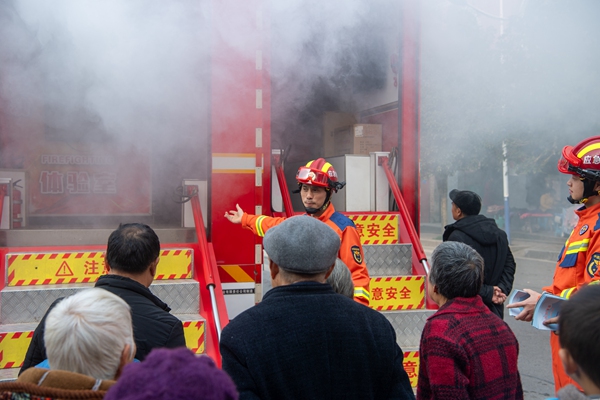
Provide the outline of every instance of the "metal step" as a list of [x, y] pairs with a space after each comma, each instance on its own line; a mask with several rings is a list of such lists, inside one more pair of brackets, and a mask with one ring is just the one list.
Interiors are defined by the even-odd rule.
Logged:
[[363, 245], [364, 256], [369, 272], [370, 276], [388, 276], [411, 275], [412, 271], [412, 244], [387, 244], [383, 245], [379, 244], [377, 245]]
[[422, 310], [408, 310], [381, 312], [390, 321], [396, 332], [397, 338], [397, 342], [404, 352], [409, 351], [414, 351], [418, 350], [422, 331], [428, 317], [436, 312], [435, 310], [420, 309]]
[[[6, 287], [1, 291], [0, 314], [0, 323], [5, 324], [38, 323], [51, 305], [57, 298], [69, 296], [85, 288], [93, 287], [94, 283], [76, 283], [74, 284], [46, 285]], [[198, 282], [192, 279], [183, 279], [181, 280], [174, 280], [154, 281], [150, 287], [150, 291], [170, 306], [172, 314], [198, 314], [200, 298]]]
[[198, 314], [200, 305], [199, 282], [193, 279], [183, 279], [181, 280], [172, 280], [154, 281], [150, 287], [150, 291], [171, 307], [171, 313], [176, 314]]

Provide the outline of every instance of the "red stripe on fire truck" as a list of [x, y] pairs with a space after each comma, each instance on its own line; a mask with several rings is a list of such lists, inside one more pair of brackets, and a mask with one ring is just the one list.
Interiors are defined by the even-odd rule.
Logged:
[[[106, 272], [104, 266], [104, 253], [96, 251], [80, 251], [78, 252], [44, 253], [10, 253], [6, 255], [7, 264], [8, 286], [26, 286], [71, 283], [82, 283], [95, 282], [100, 276]], [[165, 249], [161, 251], [160, 261], [157, 267], [156, 279], [188, 279], [192, 277], [192, 249]]]
[[361, 244], [396, 244], [399, 242], [398, 237], [398, 214], [384, 214], [380, 215], [376, 214], [362, 214], [354, 215], [347, 215], [355, 224], [361, 240]]
[[417, 309], [423, 308], [424, 304], [424, 276], [398, 276], [396, 277], [372, 277], [370, 281], [371, 300], [369, 306], [374, 309], [382, 311]]

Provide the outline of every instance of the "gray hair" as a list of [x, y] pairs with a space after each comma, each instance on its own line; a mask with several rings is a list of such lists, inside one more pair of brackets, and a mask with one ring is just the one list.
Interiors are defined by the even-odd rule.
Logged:
[[483, 282], [483, 259], [473, 248], [463, 243], [450, 241], [443, 243], [436, 247], [431, 258], [431, 271], [429, 277], [431, 284], [436, 285], [440, 294], [448, 299], [452, 299], [456, 297], [473, 297], [477, 295]]
[[352, 279], [351, 274], [347, 266], [341, 259], [337, 258], [335, 264], [334, 268], [332, 272], [327, 279], [327, 283], [329, 283], [332, 287], [335, 292], [343, 295], [353, 300], [354, 294], [354, 285]]
[[51, 369], [57, 369], [84, 374], [99, 379], [114, 379], [120, 366], [122, 353], [126, 345], [130, 345], [131, 357], [135, 350], [133, 335], [131, 311], [129, 305], [118, 296], [106, 290], [99, 288], [90, 288], [79, 292], [62, 300], [51, 310], [46, 319], [44, 337], [49, 364]]

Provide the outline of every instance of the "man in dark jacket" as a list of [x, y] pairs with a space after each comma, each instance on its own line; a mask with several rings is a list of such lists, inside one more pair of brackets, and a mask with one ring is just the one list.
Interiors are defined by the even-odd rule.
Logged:
[[[167, 347], [172, 348], [186, 346], [182, 322], [177, 318], [169, 313], [170, 308], [148, 289], [154, 278], [159, 260], [160, 242], [155, 232], [147, 225], [137, 223], [121, 224], [109, 237], [105, 258], [107, 274], [100, 277], [94, 286], [110, 291], [119, 296], [131, 307], [133, 327], [135, 342], [137, 348], [135, 358], [142, 361], [153, 348]], [[63, 299], [58, 299], [50, 307], [39, 324], [35, 331], [25, 357], [21, 372], [42, 362], [47, 358], [44, 342], [44, 329], [46, 317], [49, 311]]]
[[326, 279], [333, 269], [341, 241], [336, 232], [326, 224], [308, 216], [296, 216], [286, 220], [268, 230], [263, 243], [270, 260], [270, 271], [273, 288], [266, 293], [262, 302], [237, 316], [222, 331], [220, 346], [224, 370], [232, 377], [240, 394], [240, 399], [284, 400], [289, 399], [414, 399], [408, 376], [403, 367], [403, 353], [397, 343], [394, 328], [382, 314], [333, 291]]
[[503, 319], [504, 313], [504, 301], [512, 289], [516, 268], [516, 264], [508, 243], [507, 235], [503, 230], [499, 229], [494, 220], [479, 214], [481, 207], [481, 197], [472, 191], [460, 191], [455, 189], [450, 192], [449, 196], [452, 201], [452, 214], [456, 222], [446, 226], [443, 236], [443, 241], [453, 241], [465, 243], [475, 249], [484, 258], [484, 282], [479, 293], [487, 307], [495, 314]]

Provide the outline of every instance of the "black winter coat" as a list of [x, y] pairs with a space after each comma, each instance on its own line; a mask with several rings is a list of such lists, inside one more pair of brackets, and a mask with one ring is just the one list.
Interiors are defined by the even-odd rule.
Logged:
[[[142, 361], [152, 349], [164, 347], [172, 348], [186, 346], [182, 322], [176, 317], [169, 313], [170, 308], [147, 288], [141, 284], [127, 277], [112, 274], [100, 276], [95, 286], [109, 291], [119, 296], [131, 307], [134, 336], [137, 349], [135, 358]], [[36, 366], [47, 358], [44, 341], [45, 320], [49, 312], [62, 298], [54, 301], [40, 322], [35, 331], [25, 357], [20, 373], [30, 367]]]
[[236, 384], [240, 400], [331, 399], [358, 400], [415, 399], [408, 376], [403, 367], [403, 353], [397, 343], [394, 328], [382, 314], [333, 291], [330, 285], [313, 282], [300, 282], [290, 285], [275, 287], [267, 292], [262, 302], [235, 317], [222, 331], [220, 346], [224, 370], [228, 373]]
[[452, 224], [446, 226], [443, 236], [443, 241], [455, 241], [464, 243], [474, 248], [484, 259], [484, 283], [479, 293], [483, 300], [490, 310], [502, 319], [504, 315], [504, 305], [492, 303], [493, 285], [501, 288], [504, 294], [508, 295], [512, 289], [516, 267], [515, 261], [509, 246], [506, 233], [498, 227], [493, 219], [480, 215], [464, 217]]

